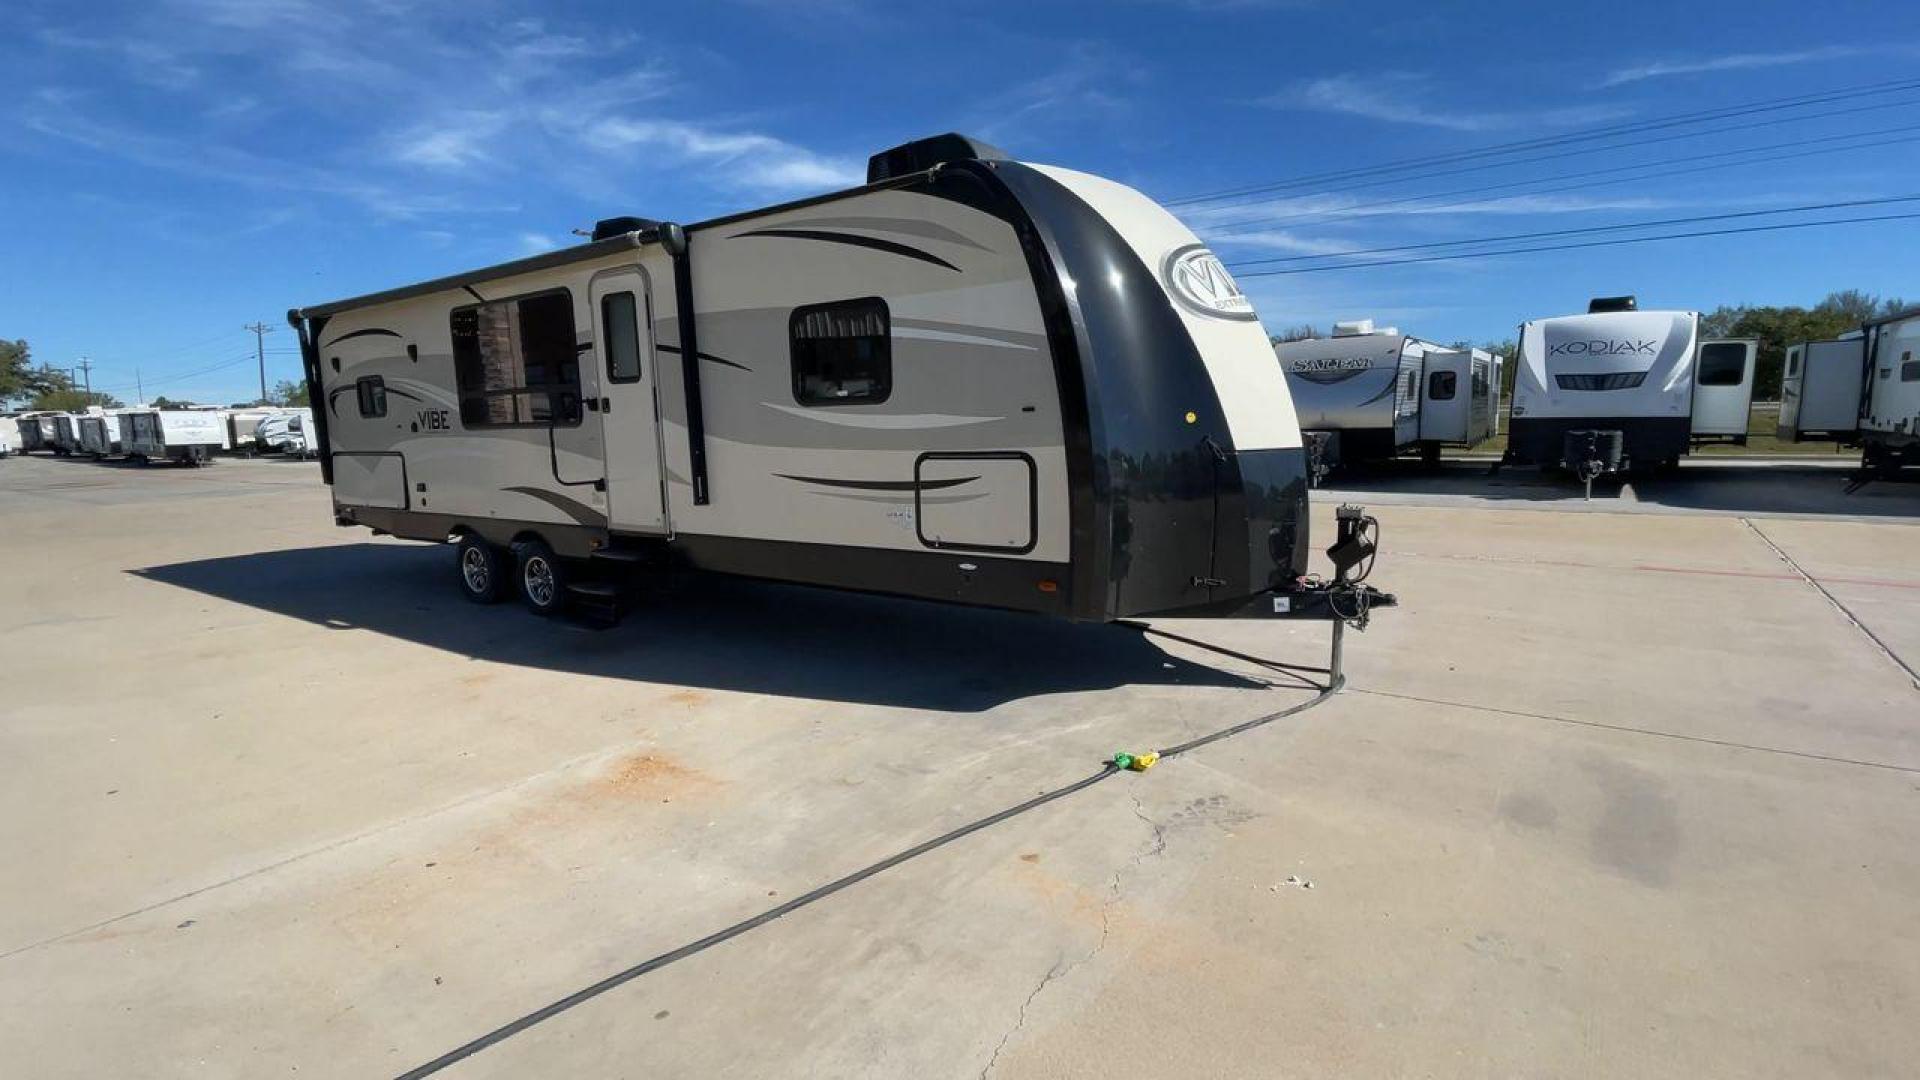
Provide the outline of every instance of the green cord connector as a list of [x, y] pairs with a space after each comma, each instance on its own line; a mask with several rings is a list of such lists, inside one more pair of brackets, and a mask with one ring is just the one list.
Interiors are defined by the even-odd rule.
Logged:
[[1122, 751], [1114, 754], [1111, 760], [1114, 767], [1120, 770], [1145, 771], [1158, 762], [1160, 756], [1158, 752], [1151, 751], [1135, 754]]

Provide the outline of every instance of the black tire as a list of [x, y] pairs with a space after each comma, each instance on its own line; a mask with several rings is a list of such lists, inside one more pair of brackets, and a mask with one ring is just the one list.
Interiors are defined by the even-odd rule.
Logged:
[[462, 593], [469, 601], [480, 604], [493, 604], [504, 600], [508, 593], [511, 562], [503, 551], [470, 534], [462, 537], [456, 549], [456, 578]]
[[545, 542], [536, 538], [515, 545], [515, 586], [523, 605], [534, 614], [549, 617], [559, 614], [564, 607], [569, 574], [566, 566]]

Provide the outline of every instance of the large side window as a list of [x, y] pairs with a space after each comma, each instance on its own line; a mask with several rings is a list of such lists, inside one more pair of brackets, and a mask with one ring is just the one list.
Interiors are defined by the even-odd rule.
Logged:
[[571, 295], [564, 289], [455, 309], [451, 314], [451, 329], [462, 424], [467, 427], [572, 425], [580, 421], [577, 404], [581, 387]]
[[1452, 371], [1433, 371], [1429, 377], [1428, 398], [1435, 401], [1448, 401], [1454, 398], [1457, 388], [1457, 374]]
[[638, 307], [634, 293], [624, 291], [605, 295], [601, 302], [602, 339], [604, 343], [608, 379], [613, 382], [636, 382], [642, 375]]
[[868, 298], [797, 308], [789, 322], [794, 397], [799, 404], [812, 406], [879, 403], [890, 397], [892, 380], [889, 315], [885, 302], [878, 298]]
[[[386, 393], [382, 376], [364, 376], [355, 381], [359, 415], [364, 418], [375, 418], [384, 417], [387, 412]], [[298, 427], [300, 418], [296, 415], [290, 421], [290, 427]]]
[[1912, 358], [1913, 354], [1910, 350], [1902, 353], [1901, 372], [1901, 381], [1906, 382], [1920, 381], [1920, 361], [1916, 361]]
[[1712, 343], [1702, 346], [1700, 354], [1698, 384], [1704, 386], [1737, 386], [1742, 382], [1745, 372], [1746, 346], [1736, 343]]

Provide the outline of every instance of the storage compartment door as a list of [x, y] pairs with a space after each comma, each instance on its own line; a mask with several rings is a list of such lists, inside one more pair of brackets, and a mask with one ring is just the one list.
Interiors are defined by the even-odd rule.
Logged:
[[1020, 452], [922, 454], [915, 466], [916, 523], [921, 542], [931, 548], [1016, 553], [1031, 551], [1037, 541], [1037, 476], [1033, 459]]
[[409, 506], [404, 458], [398, 453], [356, 453], [335, 451], [334, 456], [334, 497], [340, 505], [401, 509]]

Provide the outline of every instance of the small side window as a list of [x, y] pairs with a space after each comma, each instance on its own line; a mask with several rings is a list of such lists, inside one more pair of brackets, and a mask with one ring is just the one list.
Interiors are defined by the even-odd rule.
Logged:
[[1450, 371], [1434, 371], [1429, 376], [1428, 396], [1431, 401], [1446, 401], [1454, 399], [1457, 389], [1457, 373]]
[[1798, 352], [1789, 353], [1786, 371], [1786, 377], [1792, 377], [1796, 376], [1800, 373], [1801, 354]]
[[642, 374], [636, 298], [633, 292], [618, 292], [603, 296], [601, 305], [602, 339], [605, 346], [605, 359], [609, 381], [621, 383], [638, 381]]
[[1906, 382], [1920, 381], [1920, 361], [1912, 360], [1912, 351], [1907, 351], [1902, 354], [1901, 371], [1901, 381]]
[[789, 323], [794, 397], [799, 404], [813, 406], [880, 403], [886, 400], [892, 391], [889, 311], [881, 298], [864, 298], [795, 309]]
[[364, 418], [379, 418], [387, 415], [387, 406], [386, 393], [382, 376], [363, 376], [355, 381], [360, 416]]

